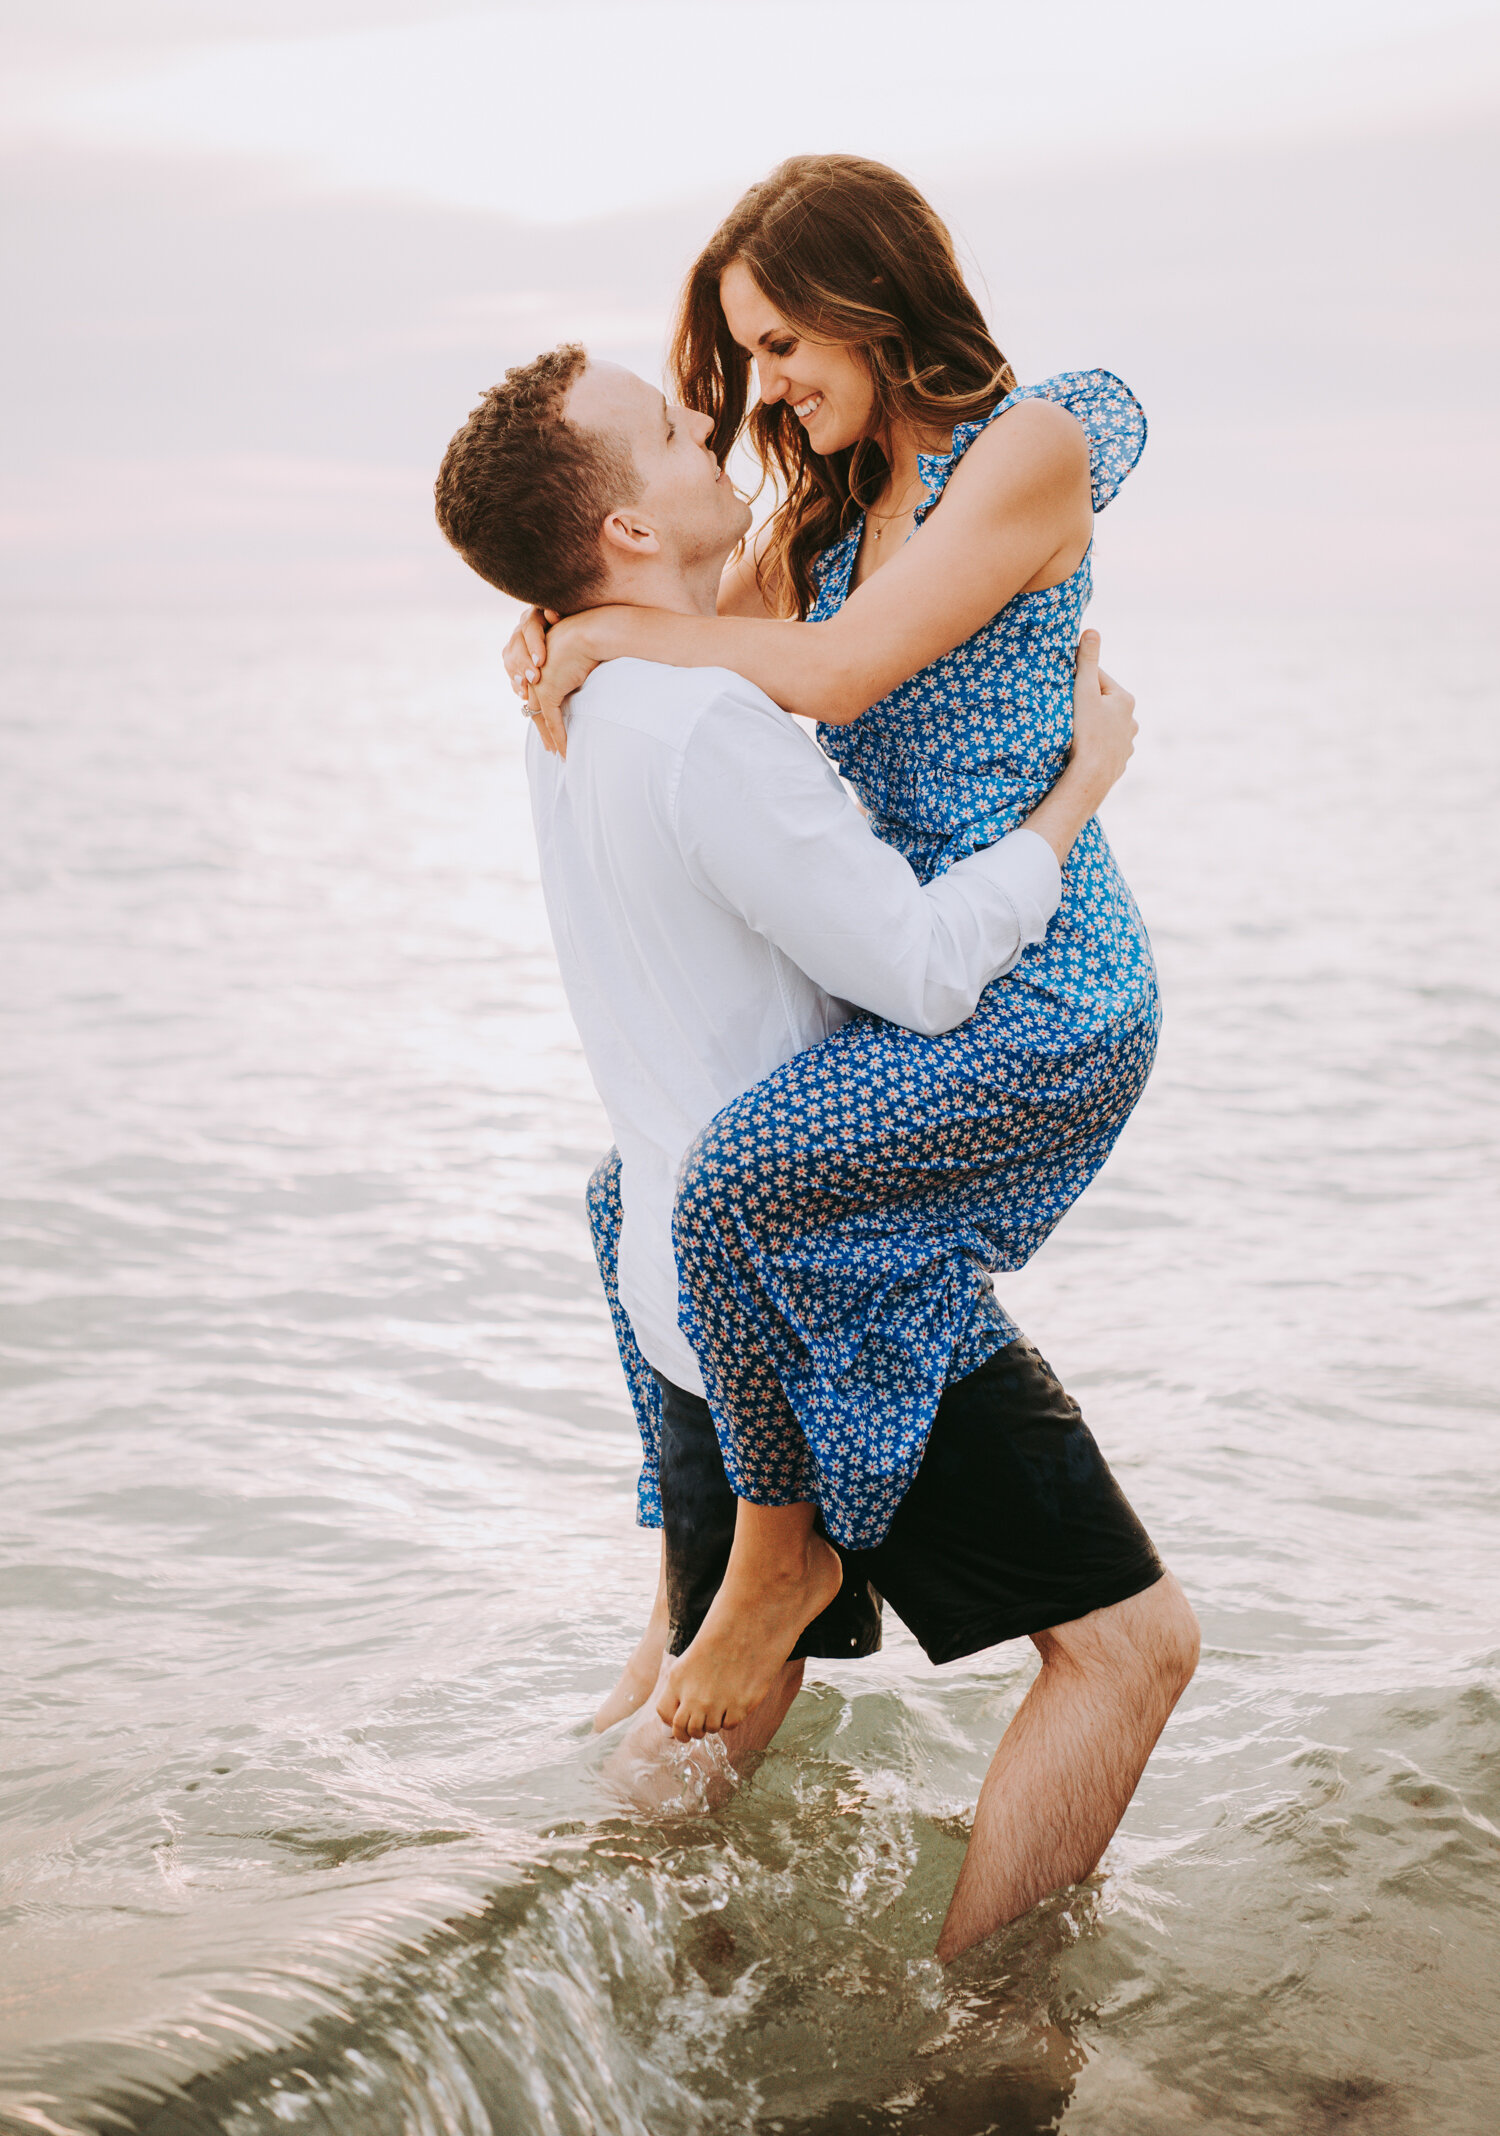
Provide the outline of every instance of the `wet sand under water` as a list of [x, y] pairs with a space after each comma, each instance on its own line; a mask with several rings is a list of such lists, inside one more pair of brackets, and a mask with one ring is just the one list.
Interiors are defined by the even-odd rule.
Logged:
[[869, 1663], [821, 1666], [763, 1765], [723, 1808], [630, 1816], [606, 1792], [586, 1718], [635, 1637], [652, 1583], [655, 1541], [631, 1527], [634, 1437], [588, 1253], [581, 1187], [606, 1138], [560, 998], [535, 881], [515, 722], [495, 685], [499, 633], [463, 616], [117, 617], [15, 618], [0, 743], [7, 814], [0, 1043], [3, 1428], [0, 1845], [0, 2127], [65, 2131], [604, 2132], [1078, 2132], [1492, 2130], [1500, 2075], [1500, 1495], [1487, 1223], [1495, 1205], [1496, 648], [1416, 620], [1111, 626], [1108, 661], [1139, 692], [1142, 744], [1106, 821], [1157, 941], [1169, 1017], [1156, 1076], [1113, 1161], [1005, 1300], [1072, 1389], [1203, 1619], [1205, 1658], [1101, 1872], [942, 1974], [929, 1959], [982, 1771], [1032, 1671], [1020, 1647], [934, 1672], [899, 1628]]

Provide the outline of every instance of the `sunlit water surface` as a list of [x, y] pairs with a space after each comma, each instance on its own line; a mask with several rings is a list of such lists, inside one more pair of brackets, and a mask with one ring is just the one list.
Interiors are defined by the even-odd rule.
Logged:
[[1205, 1659], [1099, 1874], [943, 1975], [929, 1959], [982, 1771], [1033, 1666], [1024, 1644], [935, 1672], [897, 1627], [877, 1660], [819, 1671], [763, 1765], [725, 1808], [642, 1818], [608, 1795], [586, 1719], [640, 1627], [655, 1547], [632, 1526], [633, 1434], [588, 1251], [580, 1192], [606, 1137], [560, 996], [537, 889], [515, 722], [496, 688], [499, 629], [471, 617], [157, 618], [12, 617], [3, 731], [4, 1643], [0, 2120], [14, 2129], [676, 2136], [675, 2131], [1139, 2132], [1492, 2130], [1500, 2088], [1500, 1529], [1484, 1224], [1495, 1203], [1497, 649], [1430, 623], [1134, 625], [1109, 651], [1141, 695], [1142, 748], [1107, 817], [1158, 944], [1169, 1017], [1157, 1075], [1107, 1171], [1005, 1298], [1072, 1388], [1203, 1618]]

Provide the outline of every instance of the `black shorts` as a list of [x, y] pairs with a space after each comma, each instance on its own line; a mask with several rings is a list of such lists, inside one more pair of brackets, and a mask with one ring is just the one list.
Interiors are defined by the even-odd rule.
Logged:
[[[1073, 1402], [1033, 1345], [1018, 1339], [943, 1394], [916, 1478], [879, 1546], [844, 1554], [845, 1579], [839, 1597], [803, 1634], [796, 1655], [843, 1659], [872, 1652], [881, 1644], [881, 1598], [887, 1600], [935, 1664], [947, 1662], [1011, 1639], [1070, 1622], [1141, 1592], [1161, 1577], [1164, 1567]], [[671, 1652], [680, 1654], [695, 1635], [722, 1579], [732, 1540], [736, 1510], [707, 1403], [663, 1380], [661, 1479]]]

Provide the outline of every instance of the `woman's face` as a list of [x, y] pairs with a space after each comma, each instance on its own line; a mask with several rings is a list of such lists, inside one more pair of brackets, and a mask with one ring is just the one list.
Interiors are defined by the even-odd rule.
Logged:
[[762, 402], [787, 402], [804, 427], [811, 448], [823, 457], [846, 448], [869, 434], [875, 411], [874, 392], [867, 372], [850, 345], [810, 341], [793, 331], [741, 261], [727, 266], [719, 282], [720, 303], [732, 337], [755, 363]]

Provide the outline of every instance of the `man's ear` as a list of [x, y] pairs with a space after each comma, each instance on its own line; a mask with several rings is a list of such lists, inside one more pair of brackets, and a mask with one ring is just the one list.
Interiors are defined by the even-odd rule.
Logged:
[[610, 513], [603, 523], [600, 537], [618, 562], [625, 558], [638, 559], [661, 554], [661, 546], [656, 530], [649, 522], [629, 507], [621, 507]]

